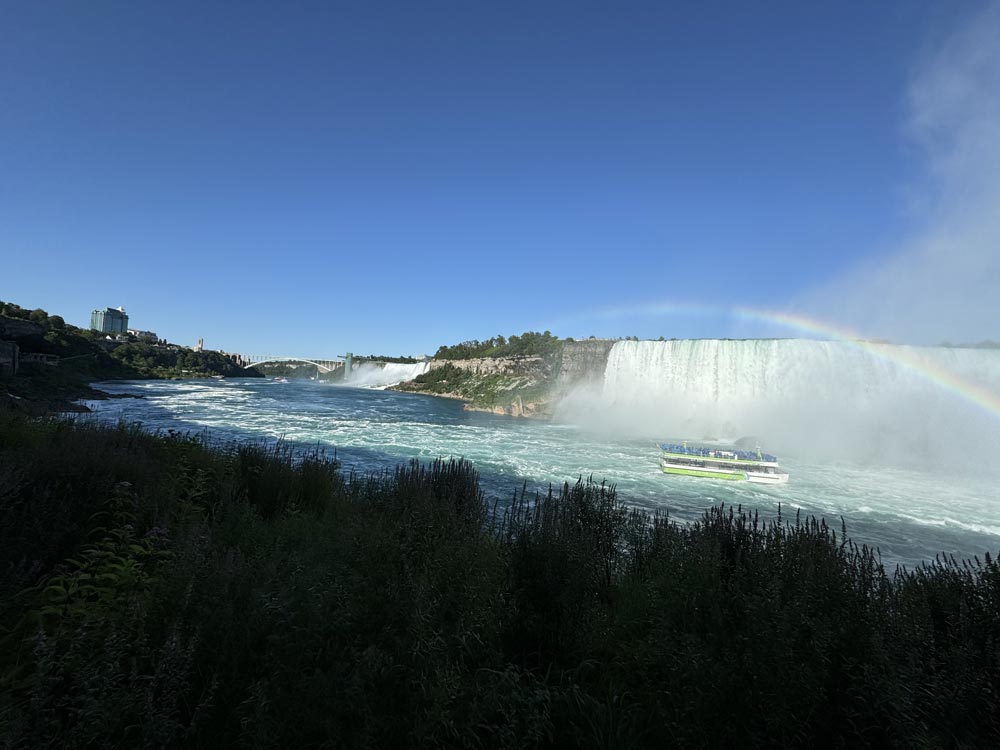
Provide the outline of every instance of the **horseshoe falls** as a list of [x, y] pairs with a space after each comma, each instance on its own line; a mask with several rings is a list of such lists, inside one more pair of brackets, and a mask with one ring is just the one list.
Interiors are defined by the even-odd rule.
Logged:
[[620, 341], [610, 351], [596, 414], [615, 426], [655, 436], [667, 432], [673, 437], [733, 440], [752, 435], [768, 449], [821, 461], [846, 460], [861, 464], [923, 466], [946, 471], [983, 465], [985, 457], [1000, 456], [1000, 410], [976, 397], [985, 393], [1000, 397], [1000, 350], [905, 346], [813, 340], [742, 340]]
[[[726, 503], [758, 510], [764, 518], [795, 513], [822, 517], [838, 528], [842, 518], [853, 541], [878, 547], [886, 564], [916, 565], [943, 552], [961, 558], [1000, 550], [1000, 416], [967, 394], [1000, 393], [1000, 351], [856, 345], [848, 343], [792, 340], [617, 342], [590, 386], [569, 389], [550, 422], [465, 411], [457, 401], [376, 388], [401, 374], [385, 367], [380, 378], [342, 386], [306, 381], [278, 382], [260, 379], [209, 381], [138, 381], [97, 384], [105, 391], [142, 397], [93, 402], [94, 418], [142, 422], [149, 429], [205, 433], [212, 439], [285, 440], [308, 449], [318, 446], [336, 455], [347, 470], [382, 471], [404, 461], [463, 456], [477, 465], [489, 501], [502, 506], [523, 483], [545, 492], [547, 486], [589, 477], [615, 484], [623, 501], [646, 510], [664, 512], [679, 522], [695, 521], [710, 506]], [[723, 443], [752, 435], [791, 475], [788, 485], [770, 486], [663, 475], [656, 442], [674, 439]]]

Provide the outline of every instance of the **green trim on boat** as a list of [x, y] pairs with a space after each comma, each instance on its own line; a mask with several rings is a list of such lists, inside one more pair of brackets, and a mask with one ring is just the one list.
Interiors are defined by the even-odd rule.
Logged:
[[707, 470], [693, 469], [685, 469], [670, 467], [662, 467], [663, 473], [721, 479], [735, 481], [741, 481], [746, 479], [745, 474], [741, 473], [715, 472]]

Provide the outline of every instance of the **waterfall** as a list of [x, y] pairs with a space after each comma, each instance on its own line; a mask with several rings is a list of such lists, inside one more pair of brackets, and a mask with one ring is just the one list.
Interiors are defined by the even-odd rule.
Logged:
[[385, 387], [407, 381], [427, 372], [430, 366], [430, 361], [409, 364], [395, 363], [378, 364], [374, 363], [364, 363], [353, 369], [348, 385], [356, 387]]
[[838, 341], [777, 339], [769, 340], [618, 341], [609, 353], [598, 402], [606, 419], [634, 433], [660, 437], [733, 439], [746, 435], [756, 436], [776, 450], [832, 452], [874, 460], [901, 459], [924, 462], [986, 450], [1000, 455], [1000, 415], [969, 401], [936, 380], [934, 375], [944, 372], [965, 382], [1000, 393], [1000, 350], [856, 344]]

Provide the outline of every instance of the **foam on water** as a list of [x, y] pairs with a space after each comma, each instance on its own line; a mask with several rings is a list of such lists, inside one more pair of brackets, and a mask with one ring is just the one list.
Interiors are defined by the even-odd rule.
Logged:
[[348, 386], [355, 387], [383, 388], [413, 379], [429, 370], [430, 361], [414, 363], [388, 363], [384, 364], [364, 363], [353, 369]]
[[[792, 477], [788, 486], [776, 487], [666, 476], [659, 470], [656, 443], [649, 438], [610, 434], [567, 423], [546, 423], [463, 411], [460, 402], [418, 395], [297, 381], [281, 384], [263, 380], [197, 382], [153, 381], [99, 384], [103, 390], [141, 395], [143, 399], [117, 399], [95, 403], [100, 418], [142, 421], [148, 428], [199, 432], [207, 429], [216, 438], [284, 439], [308, 446], [333, 447], [347, 468], [382, 471], [410, 458], [467, 457], [481, 470], [485, 491], [503, 504], [525, 480], [530, 488], [590, 477], [615, 483], [621, 496], [635, 506], [663, 512], [680, 521], [696, 520], [707, 507], [722, 502], [758, 510], [766, 517], [782, 512], [825, 517], [837, 529], [843, 517], [854, 540], [880, 547], [884, 561], [912, 564], [941, 552], [967, 557], [1000, 548], [1000, 478], [994, 466], [986, 465], [978, 472], [929, 470], [925, 467], [857, 465], [845, 460], [826, 462], [792, 449], [779, 456]], [[659, 438], [685, 437], [664, 432]]]

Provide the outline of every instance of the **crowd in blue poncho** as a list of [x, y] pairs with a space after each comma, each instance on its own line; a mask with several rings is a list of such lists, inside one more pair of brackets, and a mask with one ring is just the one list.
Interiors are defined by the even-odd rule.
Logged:
[[753, 461], [777, 462], [778, 457], [757, 451], [713, 449], [709, 448], [665, 443], [660, 446], [663, 451], [673, 453], [708, 458], [735, 459]]

